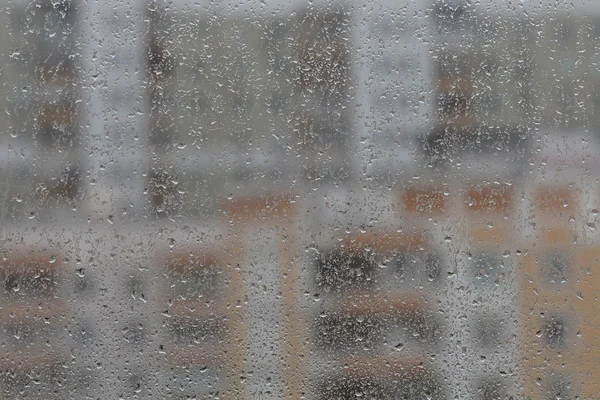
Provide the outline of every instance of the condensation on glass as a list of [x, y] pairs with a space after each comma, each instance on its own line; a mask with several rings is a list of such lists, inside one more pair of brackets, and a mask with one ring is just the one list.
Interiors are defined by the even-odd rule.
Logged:
[[161, 0], [13, 0], [0, 4], [0, 128], [0, 399], [436, 399], [597, 399], [600, 242], [598, 235], [600, 122], [600, 3], [590, 0], [567, 2], [536, 0], [259, 1]]

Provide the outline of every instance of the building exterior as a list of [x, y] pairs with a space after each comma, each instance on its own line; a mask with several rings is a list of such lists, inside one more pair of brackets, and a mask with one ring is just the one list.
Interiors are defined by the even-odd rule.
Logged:
[[592, 4], [575, 5], [575, 11], [539, 0], [522, 1], [510, 11], [499, 1], [408, 1], [364, 3], [287, 2], [231, 5], [211, 2], [164, 1], [90, 2], [39, 0], [2, 6], [0, 53], [6, 61], [0, 72], [2, 82], [0, 216], [4, 224], [0, 251], [1, 311], [0, 399], [50, 394], [56, 398], [290, 398], [297, 399], [396, 398], [467, 399], [528, 398], [593, 398], [596, 394], [596, 339], [597, 189], [598, 42], [600, 11]]
[[[11, 13], [4, 15], [2, 52], [7, 62], [3, 69], [3, 80], [8, 90], [3, 98], [4, 114], [2, 118], [3, 129], [9, 133], [4, 141], [5, 150], [2, 159], [8, 175], [5, 181], [3, 217], [9, 219], [18, 219], [30, 210], [35, 218], [45, 219], [62, 209], [74, 208], [81, 186], [81, 148], [85, 139], [82, 127], [83, 118], [80, 101], [80, 88], [79, 61], [74, 49], [79, 34], [77, 24], [79, 8], [67, 2], [54, 3], [42, 1], [35, 7], [28, 7], [22, 2], [16, 2]], [[36, 209], [48, 215], [36, 215]]]
[[351, 36], [353, 44], [351, 69], [354, 86], [353, 97], [355, 111], [353, 121], [354, 151], [358, 165], [357, 172], [359, 179], [371, 179], [379, 185], [396, 180], [404, 181], [419, 170], [419, 139], [425, 136], [435, 123], [434, 96], [433, 92], [434, 72], [431, 57], [432, 36], [426, 20], [426, 4], [422, 2], [404, 1], [389, 2], [383, 1], [366, 8], [358, 1], [354, 7]]
[[215, 218], [221, 201], [230, 195], [253, 196], [257, 189], [279, 192], [289, 187], [291, 182], [313, 180], [348, 180], [352, 171], [344, 159], [347, 150], [348, 112], [347, 76], [349, 67], [347, 34], [338, 27], [345, 27], [344, 9], [321, 12], [299, 9], [297, 13], [265, 18], [260, 24], [241, 13], [208, 8], [208, 13], [166, 12], [157, 6], [150, 16], [148, 69], [151, 73], [148, 100], [151, 104], [150, 129], [154, 163], [149, 181], [155, 212], [166, 215], [188, 214], [198, 218]]
[[433, 308], [436, 302], [433, 288], [438, 288], [441, 283], [441, 263], [435, 250], [430, 248], [430, 243], [420, 233], [403, 233], [381, 231], [348, 237], [345, 241], [328, 248], [324, 246], [319, 249], [320, 254], [313, 258], [314, 269], [310, 291], [318, 299], [311, 316], [310, 333], [313, 350], [311, 356], [311, 376], [314, 398], [345, 398], [351, 396], [373, 396], [379, 398], [399, 396], [414, 396], [418, 393], [427, 393], [432, 398], [444, 398], [447, 393], [434, 354], [438, 352], [443, 342], [443, 330], [440, 319]]

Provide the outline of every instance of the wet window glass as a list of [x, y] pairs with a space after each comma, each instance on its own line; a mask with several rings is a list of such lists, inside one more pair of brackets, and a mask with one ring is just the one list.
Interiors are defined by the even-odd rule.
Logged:
[[9, 0], [0, 6], [0, 399], [432, 399], [535, 399], [598, 399], [600, 255], [600, 4], [595, 0], [552, 1], [548, 0], [259, 0]]

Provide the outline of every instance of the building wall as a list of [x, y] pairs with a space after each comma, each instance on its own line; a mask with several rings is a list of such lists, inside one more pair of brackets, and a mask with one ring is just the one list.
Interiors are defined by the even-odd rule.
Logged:
[[[591, 6], [580, 12], [522, 5], [527, 16], [514, 15], [501, 4], [447, 7], [428, 2], [353, 4], [266, 3], [261, 11], [185, 2], [71, 3], [73, 23], [58, 17], [66, 3], [41, 3], [39, 8], [18, 2], [6, 7], [0, 35], [0, 53], [7, 62], [2, 70], [2, 179], [0, 183], [5, 274], [12, 259], [35, 258], [28, 252], [43, 242], [40, 269], [54, 263], [65, 271], [64, 289], [55, 297], [69, 300], [64, 312], [48, 317], [55, 336], [52, 359], [74, 377], [56, 396], [87, 388], [102, 398], [221, 395], [227, 398], [326, 398], [351, 395], [400, 396], [410, 383], [433, 398], [548, 397], [558, 390], [562, 396], [593, 397], [598, 388], [594, 380], [596, 223], [599, 196], [596, 187], [597, 11]], [[23, 301], [14, 310], [22, 331], [34, 330], [49, 303], [32, 308]], [[179, 270], [223, 291], [187, 298]], [[29, 356], [24, 352], [5, 356], [4, 370], [23, 370]], [[6, 323], [2, 333], [12, 342], [14, 326]], [[42, 33], [45, 26], [58, 27], [53, 39]], [[208, 270], [215, 271], [223, 286], [213, 282]], [[22, 345], [37, 348], [44, 338]], [[204, 325], [209, 333], [194, 336]]]

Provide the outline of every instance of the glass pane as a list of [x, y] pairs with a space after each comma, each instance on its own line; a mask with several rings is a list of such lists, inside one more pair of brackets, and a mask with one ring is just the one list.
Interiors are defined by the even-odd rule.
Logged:
[[12, 0], [0, 4], [0, 218], [0, 399], [460, 399], [597, 399], [598, 308], [600, 241], [598, 234], [600, 125], [600, 6], [591, 0], [566, 2], [542, 0], [250, 1], [170, 0]]

